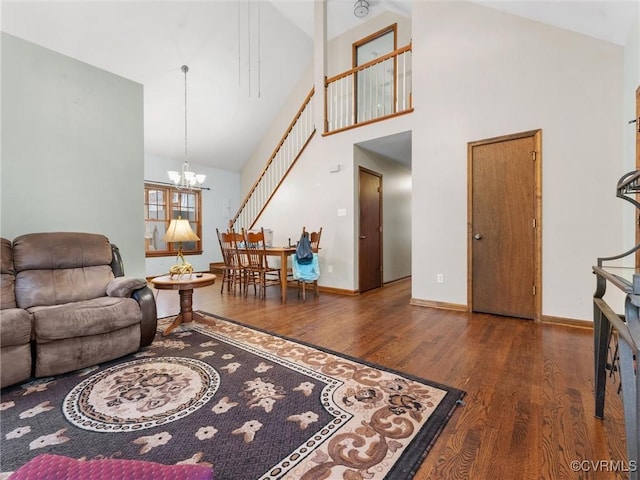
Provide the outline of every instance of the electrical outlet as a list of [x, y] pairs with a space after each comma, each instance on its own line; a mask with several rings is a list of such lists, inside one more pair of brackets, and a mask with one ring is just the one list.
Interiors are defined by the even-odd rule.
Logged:
[[438, 274], [437, 275], [437, 283], [441, 284], [444, 283], [444, 274], [440, 273]]
[[329, 265], [327, 268], [327, 272], [330, 273], [334, 272], [333, 271], [333, 269], [332, 265]]

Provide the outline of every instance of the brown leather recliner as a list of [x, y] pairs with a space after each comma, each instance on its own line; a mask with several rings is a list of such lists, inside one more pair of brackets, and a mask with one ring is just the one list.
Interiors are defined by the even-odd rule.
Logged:
[[[57, 232], [21, 235], [13, 241], [13, 270], [15, 274], [15, 303], [27, 316], [21, 318], [30, 325], [31, 346], [34, 362], [30, 373], [37, 377], [49, 376], [75, 370], [117, 358], [136, 351], [141, 347], [150, 344], [155, 335], [157, 320], [155, 299], [145, 280], [125, 277], [118, 249], [103, 235], [86, 233]], [[5, 354], [5, 334], [12, 327], [5, 319], [5, 309], [0, 314], [0, 335], [2, 339], [2, 370], [1, 387], [23, 380], [24, 372], [19, 375], [12, 372], [15, 361], [13, 355]]]
[[12, 245], [9, 240], [2, 238], [1, 243], [0, 257], [1, 261], [0, 277], [0, 366], [1, 386], [13, 384], [27, 379], [31, 376], [32, 364], [32, 359], [30, 342], [31, 338], [31, 317], [27, 311], [17, 307], [15, 299], [15, 273], [13, 265], [13, 256]]

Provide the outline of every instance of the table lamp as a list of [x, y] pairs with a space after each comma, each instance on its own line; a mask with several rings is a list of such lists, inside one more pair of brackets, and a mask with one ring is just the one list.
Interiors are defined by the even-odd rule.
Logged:
[[199, 238], [192, 229], [188, 220], [179, 218], [177, 219], [172, 219], [163, 239], [166, 243], [179, 243], [177, 258], [181, 260], [181, 263], [178, 263], [170, 268], [170, 274], [172, 275], [176, 274], [180, 275], [193, 272], [193, 268], [190, 264], [186, 262], [182, 251], [184, 241], [196, 241], [200, 240]]

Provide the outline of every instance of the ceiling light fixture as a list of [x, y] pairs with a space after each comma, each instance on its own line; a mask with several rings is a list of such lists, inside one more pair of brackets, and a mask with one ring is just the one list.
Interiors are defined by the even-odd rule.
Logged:
[[368, 15], [369, 11], [369, 2], [366, 0], [357, 0], [354, 5], [354, 15], [359, 18], [363, 18]]
[[192, 170], [191, 172], [188, 159], [187, 136], [187, 73], [189, 69], [187, 65], [183, 65], [180, 70], [184, 72], [185, 80], [185, 110], [184, 108], [185, 116], [185, 160], [181, 172], [175, 171], [168, 171], [167, 174], [175, 186], [179, 189], [191, 189], [195, 186], [200, 186], [204, 181], [207, 175], [199, 174], [195, 174]]

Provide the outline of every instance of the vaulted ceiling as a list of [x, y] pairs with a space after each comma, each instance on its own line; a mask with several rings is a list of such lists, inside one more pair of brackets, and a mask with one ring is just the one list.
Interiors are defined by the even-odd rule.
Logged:
[[[188, 64], [188, 148], [191, 162], [239, 172], [277, 111], [281, 108], [303, 71], [310, 65], [313, 49], [313, 0], [300, 0], [118, 1], [42, 1], [2, 0], [1, 25], [3, 31], [140, 83], [144, 85], [145, 152], [181, 160], [184, 155], [184, 76], [180, 66]], [[480, 1], [479, 3], [564, 28], [570, 29], [622, 45], [634, 21], [638, 21], [637, 1], [526, 1], [518, 2]], [[353, 16], [353, 0], [328, 0], [328, 34], [331, 38], [384, 11], [392, 11], [407, 16], [411, 14], [411, 0], [370, 0], [370, 14], [362, 20]]]

